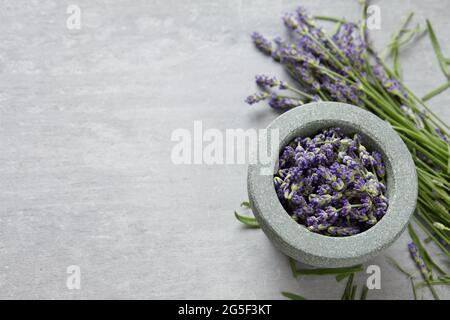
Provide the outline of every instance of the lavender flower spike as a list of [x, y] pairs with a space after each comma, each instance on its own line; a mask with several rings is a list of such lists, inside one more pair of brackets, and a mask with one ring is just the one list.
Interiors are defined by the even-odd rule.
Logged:
[[435, 131], [436, 133], [441, 139], [442, 140], [446, 143], [449, 143], [448, 137], [446, 136], [440, 128], [435, 128]]
[[247, 97], [245, 101], [247, 104], [251, 105], [257, 103], [266, 99], [270, 96], [268, 93], [262, 92], [260, 93], [256, 93], [252, 95]]
[[264, 75], [258, 75], [254, 78], [256, 78], [256, 82], [259, 86], [272, 88], [274, 87], [278, 87], [282, 90], [287, 89], [287, 84], [283, 81], [278, 80], [276, 77], [271, 77]]
[[270, 98], [269, 103], [270, 107], [276, 109], [293, 108], [299, 106], [303, 104], [303, 101], [296, 99], [281, 97], [274, 94]]
[[283, 21], [286, 27], [291, 30], [296, 30], [299, 26], [299, 24], [296, 18], [291, 14], [287, 14], [283, 17]]
[[252, 33], [251, 37], [256, 47], [262, 52], [268, 55], [271, 55], [272, 51], [272, 46], [271, 42], [264, 37], [264, 36], [257, 32], [253, 32], [255, 33]]
[[411, 256], [415, 262], [420, 271], [425, 278], [426, 279], [430, 279], [431, 275], [431, 273], [426, 266], [423, 259], [420, 255], [417, 246], [412, 242], [408, 243], [408, 248], [410, 252]]

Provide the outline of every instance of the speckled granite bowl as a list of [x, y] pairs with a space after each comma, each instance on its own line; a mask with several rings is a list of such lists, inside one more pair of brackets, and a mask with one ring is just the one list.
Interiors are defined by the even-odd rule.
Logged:
[[[265, 233], [282, 252], [300, 262], [316, 267], [341, 267], [354, 265], [371, 259], [394, 242], [404, 230], [416, 205], [418, 186], [415, 165], [407, 148], [401, 139], [389, 124], [363, 109], [346, 104], [330, 102], [318, 102], [296, 108], [285, 113], [273, 121], [267, 129], [279, 129], [280, 147], [284, 146], [297, 136], [310, 136], [325, 128], [339, 125], [345, 134], [359, 133], [368, 149], [381, 151], [385, 162], [387, 182], [387, 195], [389, 199], [389, 206], [386, 215], [374, 226], [366, 231], [356, 235], [347, 237], [330, 237], [311, 232], [293, 220], [286, 212], [277, 198], [272, 175], [261, 175], [262, 164], [251, 164], [248, 170], [248, 192], [254, 215]], [[271, 155], [274, 164], [278, 158], [278, 153]], [[258, 148], [267, 145], [259, 141]], [[271, 173], [276, 169], [272, 164]]]

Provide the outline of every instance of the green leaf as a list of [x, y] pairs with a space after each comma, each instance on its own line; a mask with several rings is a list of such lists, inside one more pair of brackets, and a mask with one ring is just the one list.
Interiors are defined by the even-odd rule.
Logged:
[[337, 276], [335, 277], [337, 282], [340, 282], [345, 279], [351, 274], [349, 273], [346, 273], [342, 274], [335, 275]]
[[448, 157], [447, 170], [447, 174], [450, 174], [450, 144], [447, 145], [448, 151]]
[[440, 299], [432, 284], [430, 280], [425, 280], [425, 281], [435, 300], [440, 300]]
[[356, 265], [351, 267], [335, 268], [331, 268], [309, 269], [296, 269], [297, 275], [332, 275], [347, 274], [351, 274], [355, 272], [359, 272], [363, 270], [362, 265]]
[[[401, 27], [392, 37], [391, 43], [389, 44], [390, 52], [391, 57], [393, 62], [393, 72], [396, 76], [396, 77], [400, 78], [400, 70], [399, 55], [400, 41], [403, 35], [408, 32], [406, 29], [407, 26], [411, 20], [414, 14], [412, 11], [407, 17], [404, 22], [403, 22]], [[409, 30], [409, 34], [414, 35], [415, 31], [416, 30]]]
[[353, 283], [354, 274], [352, 272], [349, 277], [343, 294], [341, 298], [341, 300], [350, 300], [351, 296], [351, 292]]
[[291, 300], [307, 300], [307, 298], [301, 296], [293, 293], [287, 292], [281, 292], [282, 295]]
[[429, 237], [428, 236], [425, 240], [424, 238], [424, 243], [427, 244], [431, 242], [432, 240], [433, 242], [433, 238]]
[[427, 101], [432, 98], [443, 92], [449, 88], [450, 88], [450, 81], [448, 81], [448, 82], [431, 91], [421, 98], [423, 102], [424, 101]]
[[428, 19], [426, 20], [428, 31], [428, 33], [430, 37], [431, 42], [437, 58], [438, 60], [439, 65], [442, 71], [447, 78], [450, 79], [450, 73], [447, 67], [446, 59], [443, 54], [439, 43], [435, 33], [429, 20]]
[[241, 215], [236, 211], [235, 210], [234, 214], [237, 220], [249, 227], [254, 228], [259, 228], [259, 225], [255, 218], [247, 216]]
[[[450, 254], [444, 242], [448, 242], [448, 239], [443, 238], [443, 235], [441, 235], [439, 230], [434, 229], [431, 223], [427, 217], [427, 213], [424, 210], [425, 210], [423, 203], [419, 202], [416, 212], [416, 216], [413, 216], [414, 220], [421, 229], [425, 232], [442, 251], [450, 259]], [[421, 208], [424, 208], [422, 211]], [[434, 232], [430, 231], [433, 230]]]
[[343, 18], [334, 17], [330, 16], [329, 16], [318, 15], [313, 17], [314, 19], [319, 20], [332, 22], [339, 23], [346, 23], [346, 20]]
[[410, 279], [412, 285], [412, 289], [415, 300], [417, 300], [416, 290], [415, 289], [414, 282], [414, 278], [415, 278], [411, 273], [407, 271], [402, 267], [400, 265], [396, 260], [391, 257], [387, 256], [386, 259], [390, 265], [391, 264], [394, 267], [399, 271], [405, 275]]
[[357, 285], [353, 285], [351, 291], [350, 296], [350, 300], [355, 300], [355, 297], [357, 289]]
[[243, 201], [240, 206], [245, 208], [249, 208], [250, 210], [251, 206], [249, 201]]
[[293, 277], [296, 278], [297, 278], [298, 274], [297, 275], [296, 265], [296, 261], [290, 257], [289, 258], [289, 263]]
[[367, 286], [365, 284], [361, 292], [360, 300], [365, 300], [367, 299], [368, 291], [369, 290]]
[[400, 265], [396, 260], [389, 256], [386, 256], [386, 259], [389, 264], [394, 267], [399, 271], [405, 275], [409, 278], [414, 278], [414, 277], [411, 273], [407, 271], [402, 267]]
[[411, 283], [412, 287], [413, 294], [414, 298], [414, 300], [417, 300], [416, 286], [415, 286], [413, 278], [410, 278]]
[[444, 277], [440, 277], [436, 280], [433, 280], [420, 282], [416, 284], [416, 288], [421, 288], [430, 285], [434, 286], [437, 285], [450, 285], [450, 279]]

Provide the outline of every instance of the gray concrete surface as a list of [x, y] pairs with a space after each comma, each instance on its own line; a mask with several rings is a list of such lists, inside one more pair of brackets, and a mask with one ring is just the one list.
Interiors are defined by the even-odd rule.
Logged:
[[[27, 1], [1, 1], [0, 18], [0, 298], [80, 299], [85, 298], [127, 298], [278, 299], [282, 290], [297, 292], [309, 298], [340, 298], [344, 283], [337, 284], [332, 277], [312, 277], [295, 280], [291, 276], [286, 258], [276, 251], [260, 230], [245, 230], [233, 218], [233, 211], [246, 196], [246, 166], [173, 165], [170, 160], [171, 134], [177, 127], [192, 129], [194, 120], [202, 120], [205, 127], [219, 129], [264, 127], [278, 115], [263, 105], [249, 107], [243, 103], [244, 97], [254, 91], [253, 76], [257, 73], [283, 74], [279, 67], [257, 53], [249, 41], [249, 33], [255, 29], [274, 37], [282, 32], [281, 13], [296, 8], [298, 1], [243, 0], [217, 1], [197, 0], [105, 1], [57, 0]], [[411, 1], [377, 1], [381, 8], [383, 28], [371, 32], [378, 48], [383, 48], [401, 17], [411, 10], [417, 13], [417, 21], [424, 22], [425, 17], [431, 18], [446, 53], [450, 54], [449, 1]], [[406, 82], [420, 95], [444, 83], [428, 39], [424, 38], [401, 52]], [[369, 297], [375, 299], [413, 297], [408, 280], [389, 266], [382, 255], [371, 261], [382, 268], [382, 289], [370, 291]], [[357, 18], [360, 11], [356, 1], [306, 0], [300, 2], [315, 13]], [[405, 233], [386, 253], [398, 259], [408, 270], [415, 270], [405, 248], [409, 238]], [[429, 102], [433, 109], [448, 122], [450, 118], [450, 96], [448, 92]], [[67, 6], [73, 4], [81, 7], [81, 30], [66, 29]], [[68, 290], [66, 269], [70, 264], [81, 267], [81, 290]], [[449, 290], [438, 288], [443, 298], [450, 298]], [[367, 276], [363, 273], [356, 279], [362, 284]], [[421, 290], [421, 296], [429, 297], [427, 290]]]

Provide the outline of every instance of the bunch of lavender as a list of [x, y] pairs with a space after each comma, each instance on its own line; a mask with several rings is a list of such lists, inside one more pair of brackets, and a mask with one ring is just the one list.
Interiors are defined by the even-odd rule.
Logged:
[[[266, 100], [271, 107], [278, 109], [289, 109], [313, 101], [336, 101], [354, 104], [370, 111], [391, 124], [401, 137], [409, 149], [414, 159], [419, 179], [419, 195], [416, 213], [417, 222], [449, 258], [450, 234], [445, 228], [450, 228], [450, 150], [448, 126], [432, 113], [424, 102], [450, 86], [450, 73], [447, 67], [449, 59], [444, 57], [430, 23], [427, 21], [428, 31], [441, 68], [449, 82], [420, 99], [405, 86], [400, 77], [397, 56], [399, 47], [405, 44], [416, 34], [419, 29], [407, 29], [411, 14], [389, 45], [389, 51], [395, 59], [394, 72], [372, 47], [368, 39], [366, 24], [367, 3], [363, 2], [363, 15], [360, 23], [356, 24], [335, 17], [311, 17], [304, 8], [299, 8], [294, 14], [288, 14], [283, 17], [283, 22], [291, 34], [290, 40], [284, 40], [278, 37], [271, 41], [258, 33], [252, 33], [253, 42], [259, 50], [281, 64], [291, 77], [292, 82], [281, 81], [274, 77], [262, 75], [256, 77], [256, 81], [261, 91], [247, 98], [246, 102], [252, 104]], [[336, 23], [335, 31], [330, 34], [316, 24], [316, 20], [327, 20]]]
[[330, 128], [323, 131], [311, 138], [298, 137], [282, 149], [279, 159], [279, 169], [274, 178], [275, 188], [280, 201], [291, 217], [311, 231], [331, 236], [350, 236], [364, 231], [376, 224], [385, 215], [388, 205], [388, 200], [385, 195], [386, 189], [384, 182], [385, 172], [385, 167], [380, 153], [376, 151], [370, 152], [362, 145], [358, 133], [351, 138], [344, 135], [339, 128]]

